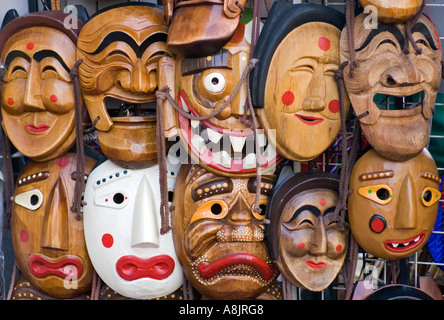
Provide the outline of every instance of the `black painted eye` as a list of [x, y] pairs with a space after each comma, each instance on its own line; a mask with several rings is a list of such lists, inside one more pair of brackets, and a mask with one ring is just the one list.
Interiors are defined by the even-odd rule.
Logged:
[[222, 211], [222, 207], [219, 203], [215, 203], [213, 204], [212, 204], [211, 208], [211, 212], [215, 215], [219, 215]]
[[369, 223], [369, 226], [372, 231], [376, 233], [380, 233], [385, 230], [387, 226], [385, 218], [383, 216], [376, 214], [372, 216]]
[[124, 195], [121, 193], [116, 193], [115, 195], [114, 193], [113, 199], [114, 203], [119, 204], [123, 203], [125, 199]]
[[376, 193], [378, 198], [383, 201], [389, 199], [390, 195], [390, 191], [388, 189], [384, 188], [379, 188], [381, 189], [378, 189]]
[[34, 194], [30, 197], [30, 203], [32, 206], [36, 206], [38, 204], [39, 200], [39, 199], [38, 195]]

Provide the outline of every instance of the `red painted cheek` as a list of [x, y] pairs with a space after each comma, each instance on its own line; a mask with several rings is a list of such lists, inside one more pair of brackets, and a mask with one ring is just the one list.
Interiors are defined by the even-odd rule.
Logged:
[[27, 230], [23, 229], [20, 232], [20, 240], [25, 243], [28, 242], [29, 238], [29, 232], [28, 234]]
[[331, 110], [329, 111], [333, 113], [337, 113], [341, 110], [340, 109], [339, 101], [335, 99], [333, 100], [331, 100], [328, 106], [329, 110]]
[[58, 158], [56, 163], [57, 165], [58, 166], [62, 168], [68, 165], [70, 162], [69, 158], [62, 156]]
[[328, 51], [330, 48], [331, 44], [329, 39], [325, 37], [320, 37], [318, 41], [318, 45], [320, 49], [324, 51]]
[[282, 96], [282, 103], [287, 106], [292, 104], [294, 101], [294, 94], [290, 91], [286, 91]]
[[57, 102], [58, 101], [58, 97], [56, 95], [52, 95], [51, 94], [50, 99], [52, 102]]
[[104, 247], [108, 248], [112, 247], [114, 240], [112, 236], [113, 235], [108, 234], [104, 234], [102, 237], [102, 243], [104, 246]]
[[301, 249], [303, 249], [305, 247], [305, 243], [301, 242], [298, 244], [298, 248]]
[[336, 246], [336, 250], [337, 252], [341, 251], [343, 247], [342, 248], [342, 244], [341, 246], [340, 244]]
[[7, 102], [9, 105], [13, 105], [14, 103], [14, 99], [12, 98], [8, 98]]

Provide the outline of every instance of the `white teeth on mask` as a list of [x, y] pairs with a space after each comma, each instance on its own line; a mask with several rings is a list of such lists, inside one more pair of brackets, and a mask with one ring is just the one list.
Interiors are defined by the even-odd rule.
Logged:
[[417, 242], [418, 242], [420, 238], [420, 236], [417, 237], [417, 238], [412, 241]]
[[394, 244], [396, 243], [392, 243], [392, 246], [395, 248], [397, 248], [399, 244], [398, 243]]
[[225, 151], [221, 151], [219, 152], [213, 153], [213, 162], [214, 162], [223, 166], [227, 168], [231, 168], [231, 158], [229, 154]]
[[268, 162], [272, 161], [277, 155], [277, 153], [274, 147], [270, 144], [269, 143], [266, 149], [263, 154]]
[[203, 154], [206, 148], [206, 145], [204, 140], [202, 137], [198, 135], [194, 135], [191, 139], [191, 143], [196, 150], [201, 154]]
[[258, 141], [259, 147], [264, 147], [266, 145], [267, 139], [264, 133], [260, 133], [259, 135], [258, 133]]
[[256, 155], [253, 153], [249, 153], [243, 160], [243, 169], [251, 169], [256, 167]]
[[195, 120], [191, 120], [190, 123], [191, 121], [191, 126], [195, 129], [199, 126], [200, 122], [201, 121]]
[[407, 242], [402, 245], [407, 246], [410, 244], [410, 243], [411, 242]]
[[244, 137], [230, 136], [231, 145], [234, 152], [242, 152], [246, 139], [246, 137]]
[[207, 133], [209, 140], [213, 142], [214, 143], [218, 143], [222, 137], [223, 135], [220, 133], [213, 130], [209, 128], [207, 128]]

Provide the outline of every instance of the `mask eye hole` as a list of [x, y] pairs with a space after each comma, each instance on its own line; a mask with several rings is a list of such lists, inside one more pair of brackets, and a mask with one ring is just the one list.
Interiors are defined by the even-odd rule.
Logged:
[[114, 203], [118, 204], [122, 204], [124, 202], [125, 198], [123, 194], [119, 192], [114, 194], [113, 199]]
[[123, 191], [115, 191], [117, 192], [106, 193], [108, 194], [100, 195], [96, 196], [95, 201], [95, 205], [106, 207], [108, 207], [118, 209], [125, 207], [128, 203], [129, 202], [128, 198]]
[[191, 220], [190, 223], [193, 223], [195, 221], [202, 219], [223, 219], [228, 213], [228, 206], [224, 201], [220, 200], [212, 200], [214, 201], [209, 201], [203, 204], [197, 209], [193, 215]]
[[210, 92], [215, 93], [220, 93], [225, 88], [225, 84], [226, 84], [225, 78], [221, 73], [217, 72], [212, 72], [205, 76], [203, 80], [204, 87]]
[[425, 187], [421, 195], [421, 200], [424, 206], [428, 207], [431, 206], [439, 200], [441, 196], [441, 192], [438, 190], [434, 188], [430, 187]]
[[389, 186], [385, 185], [374, 185], [370, 186], [367, 186], [359, 188], [358, 193], [362, 196], [372, 201], [382, 205], [388, 204], [392, 199], [393, 198], [393, 194], [392, 190]]
[[266, 215], [267, 205], [268, 201], [266, 200], [260, 200], [259, 202], [259, 206], [261, 210], [261, 212], [256, 212], [252, 209], [254, 209], [254, 204], [252, 205], [251, 210], [252, 213], [254, 217], [258, 220], [262, 220], [264, 219]]
[[42, 204], [43, 200], [43, 195], [39, 189], [32, 189], [34, 190], [27, 191], [19, 194], [15, 196], [14, 201], [17, 204], [27, 209], [34, 211], [38, 209], [39, 209]]

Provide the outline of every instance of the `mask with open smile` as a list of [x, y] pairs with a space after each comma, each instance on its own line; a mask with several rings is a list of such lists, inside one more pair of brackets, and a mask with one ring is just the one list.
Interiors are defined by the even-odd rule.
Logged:
[[[379, 24], [378, 29], [364, 28], [364, 20], [366, 15], [362, 14], [355, 17], [354, 30], [356, 60], [360, 66], [354, 69], [354, 77], [350, 77], [348, 65], [344, 70], [345, 85], [354, 110], [357, 115], [369, 113], [360, 119], [362, 130], [368, 141], [376, 151], [385, 157], [394, 160], [402, 161], [412, 157], [421, 152], [428, 142], [430, 128], [429, 123], [434, 111], [434, 105], [441, 78], [441, 55], [438, 39], [432, 23], [426, 16], [421, 15], [412, 29], [413, 38], [423, 53], [417, 54], [412, 48], [408, 54], [403, 54], [405, 25], [401, 24], [391, 25]], [[348, 49], [347, 32], [345, 27], [341, 37], [341, 62], [348, 60], [349, 53]]]
[[354, 165], [350, 179], [349, 187], [352, 191], [348, 198], [348, 212], [351, 230], [356, 240], [363, 249], [377, 257], [389, 260], [396, 260], [408, 257], [422, 248], [426, 243], [433, 229], [437, 215], [440, 196], [438, 171], [435, 162], [426, 148], [420, 154], [404, 162], [392, 161], [382, 157], [374, 150], [367, 151]]
[[342, 226], [336, 221], [334, 212], [338, 201], [339, 177], [329, 173], [319, 172], [301, 172], [286, 179], [274, 192], [268, 212], [268, 217], [271, 222], [267, 229], [269, 233], [270, 250], [272, 257], [276, 262], [282, 275], [293, 285], [313, 291], [321, 291], [331, 284], [341, 270], [347, 251], [349, 230], [348, 225]]
[[1, 58], [7, 68], [1, 93], [1, 103], [3, 120], [2, 125], [13, 145], [24, 155], [36, 161], [46, 161], [57, 157], [67, 152], [75, 144], [75, 117], [74, 90], [70, 75], [70, 71], [76, 60], [77, 30], [73, 29], [66, 30], [62, 20], [68, 16], [59, 12], [43, 12], [23, 16], [13, 20], [1, 31], [0, 36]]
[[[207, 120], [198, 121], [190, 120], [182, 115], [178, 114], [178, 126], [181, 140], [185, 145], [193, 159], [206, 169], [222, 175], [252, 176], [256, 175], [256, 165], [255, 142], [253, 130], [242, 123], [240, 119], [243, 115], [247, 96], [247, 89], [244, 82], [240, 89], [231, 102], [221, 113]], [[185, 111], [197, 116], [205, 116], [220, 108], [228, 99], [233, 92], [249, 62], [250, 44], [244, 35], [245, 26], [241, 22], [235, 35], [223, 49], [211, 55], [203, 57], [178, 59], [176, 66], [176, 84], [179, 88], [177, 98], [178, 105]], [[267, 143], [267, 139], [262, 129], [258, 129], [260, 152], [260, 159], [264, 174], [267, 169], [273, 170], [279, 158], [272, 144]]]
[[265, 216], [265, 208], [268, 197], [273, 187], [273, 181], [263, 177], [260, 201], [263, 215], [252, 211], [255, 199], [255, 178], [231, 178], [213, 174], [198, 165], [182, 165], [177, 180], [173, 203], [174, 208], [172, 225], [174, 230], [173, 237], [179, 260], [190, 283], [204, 296], [211, 299], [251, 299], [257, 297], [269, 287], [277, 276], [277, 269], [270, 260], [267, 247], [264, 238], [264, 231], [263, 220]]
[[[78, 49], [78, 58], [84, 60], [79, 69], [79, 79], [87, 108], [92, 121], [98, 120], [94, 127], [97, 129], [98, 141], [104, 154], [111, 160], [122, 166], [140, 168], [152, 165], [157, 161], [156, 126], [156, 104], [155, 91], [165, 85], [174, 88], [171, 82], [174, 77], [174, 62], [166, 46], [167, 28], [163, 19], [163, 12], [160, 8], [147, 4], [115, 6], [94, 16], [85, 24], [79, 36]], [[165, 111], [165, 131], [173, 130], [169, 122], [175, 120], [171, 114]]]
[[[70, 211], [74, 194], [76, 174], [76, 154], [69, 153], [50, 161], [38, 162], [30, 161], [22, 170], [17, 181], [12, 212], [11, 229], [14, 252], [17, 264], [23, 275], [37, 290], [57, 298], [72, 298], [90, 292], [94, 270], [88, 255], [83, 230], [83, 221], [76, 218], [76, 213]], [[85, 172], [90, 173], [96, 161], [90, 157], [85, 157]]]
[[[339, 67], [339, 40], [344, 19], [343, 14], [334, 9], [319, 5], [293, 5], [279, 0], [273, 6], [258, 42], [254, 57], [259, 59], [258, 65], [253, 71], [251, 86], [253, 102], [261, 125], [270, 140], [276, 142], [277, 153], [288, 159], [298, 161], [310, 161], [325, 151], [338, 135], [341, 122], [337, 84], [334, 78], [335, 72]], [[349, 108], [348, 98], [345, 98], [345, 113]]]

